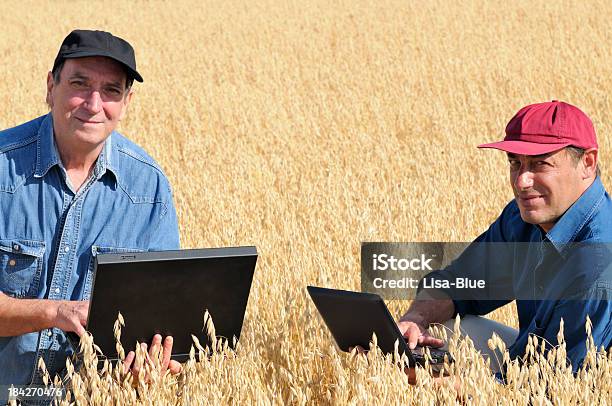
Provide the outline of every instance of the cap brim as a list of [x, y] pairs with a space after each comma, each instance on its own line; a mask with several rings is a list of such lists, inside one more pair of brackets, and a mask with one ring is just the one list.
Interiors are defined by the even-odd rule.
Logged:
[[61, 54], [62, 59], [70, 59], [87, 57], [98, 56], [106, 57], [114, 60], [121, 64], [128, 72], [133, 79], [141, 83], [143, 82], [142, 76], [136, 71], [122, 61], [111, 55], [99, 50], [82, 50], [74, 52]]
[[523, 141], [512, 141], [503, 141], [478, 145], [478, 148], [492, 148], [519, 155], [541, 155], [556, 151], [571, 145], [570, 143], [550, 144], [535, 143]]

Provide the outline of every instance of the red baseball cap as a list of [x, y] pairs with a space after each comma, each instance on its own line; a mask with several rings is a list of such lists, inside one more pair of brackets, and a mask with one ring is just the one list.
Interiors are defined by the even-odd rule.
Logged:
[[586, 114], [576, 107], [567, 103], [554, 100], [553, 101], [529, 105], [520, 109], [507, 125], [505, 131], [506, 135], [503, 141], [479, 145], [478, 148], [493, 148], [520, 155], [539, 155], [549, 153], [569, 146], [573, 146], [585, 149], [598, 148], [595, 131], [592, 122]]

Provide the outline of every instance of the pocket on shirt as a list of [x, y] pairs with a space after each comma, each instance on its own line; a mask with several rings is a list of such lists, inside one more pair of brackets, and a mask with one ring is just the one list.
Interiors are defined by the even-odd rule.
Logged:
[[13, 239], [0, 239], [0, 291], [14, 298], [32, 298], [38, 296], [45, 251], [45, 241], [39, 241], [20, 239], [15, 238]]
[[83, 293], [83, 300], [89, 300], [91, 296], [92, 286], [95, 271], [94, 270], [96, 257], [100, 254], [126, 253], [135, 252], [145, 252], [146, 250], [137, 248], [115, 247], [106, 246], [100, 245], [93, 245], [91, 249], [91, 256], [86, 277], [84, 290]]

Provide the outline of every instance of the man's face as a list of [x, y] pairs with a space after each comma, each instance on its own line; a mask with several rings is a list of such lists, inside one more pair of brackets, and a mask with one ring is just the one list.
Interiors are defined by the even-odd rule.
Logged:
[[103, 57], [86, 57], [65, 60], [59, 82], [55, 83], [50, 72], [47, 83], [48, 88], [47, 101], [51, 108], [56, 136], [75, 145], [88, 145], [94, 147], [103, 143], [125, 115], [132, 93], [126, 91], [126, 73], [120, 64], [111, 59]]
[[527, 223], [540, 225], [547, 233], [554, 224], [581, 195], [585, 189], [584, 184], [583, 169], [581, 163], [576, 164], [567, 151], [562, 149], [551, 153], [535, 156], [519, 155], [508, 153], [508, 158], [510, 166], [510, 180], [522, 219]]

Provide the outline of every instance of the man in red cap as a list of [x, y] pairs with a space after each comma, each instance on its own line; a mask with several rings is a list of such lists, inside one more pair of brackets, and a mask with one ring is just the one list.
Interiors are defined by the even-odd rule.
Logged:
[[[444, 323], [449, 327], [457, 313], [462, 317], [461, 326], [484, 356], [491, 357], [491, 367], [499, 379], [504, 380], [504, 368], [486, 344], [494, 331], [505, 341], [512, 359], [524, 357], [530, 334], [545, 340], [548, 349], [558, 344], [558, 334], [562, 324], [567, 355], [575, 372], [580, 367], [587, 352], [585, 323], [590, 319], [595, 347], [609, 349], [612, 344], [612, 278], [610, 269], [612, 233], [612, 202], [599, 177], [597, 141], [592, 121], [576, 107], [558, 100], [525, 106], [507, 123], [505, 140], [478, 146], [505, 151], [508, 158], [511, 184], [515, 197], [491, 226], [481, 235], [447, 268], [429, 273], [421, 282], [417, 298], [397, 324], [413, 349], [416, 345], [442, 346], [444, 342], [429, 335], [427, 329], [431, 323]], [[519, 331], [481, 316], [515, 300], [519, 319]], [[459, 289], [455, 283], [459, 278], [486, 281], [486, 289]], [[446, 284], [432, 284], [432, 280], [451, 282]], [[433, 285], [444, 288], [426, 288]]]

